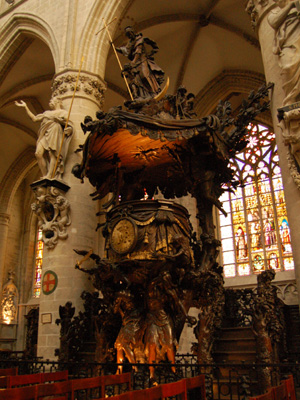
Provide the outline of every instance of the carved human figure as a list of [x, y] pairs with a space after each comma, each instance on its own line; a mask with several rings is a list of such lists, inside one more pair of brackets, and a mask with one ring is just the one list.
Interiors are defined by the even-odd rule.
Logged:
[[[40, 114], [34, 115], [23, 100], [14, 102], [19, 107], [25, 108], [26, 112], [33, 122], [41, 122], [39, 130], [35, 153], [40, 170], [43, 178], [49, 178], [47, 179], [57, 178], [61, 179], [64, 172], [64, 167], [68, 151], [69, 144], [71, 140], [73, 132], [72, 124], [70, 121], [65, 129], [68, 114], [67, 111], [62, 108], [62, 104], [60, 98], [52, 98], [49, 103], [51, 110], [47, 110]], [[65, 137], [63, 141], [63, 134], [65, 134]]]
[[[177, 345], [177, 341], [175, 336], [171, 319], [165, 310], [166, 305], [173, 304], [177, 309], [179, 311], [183, 313], [190, 324], [196, 324], [196, 319], [187, 315], [183, 305], [177, 294], [176, 288], [172, 281], [170, 273], [166, 270], [161, 273], [149, 283], [146, 294], [147, 310], [147, 314], [145, 324], [145, 334], [144, 338], [145, 346], [145, 351], [149, 364], [156, 363], [164, 359], [165, 355], [172, 364], [175, 364], [175, 352]], [[154, 381], [154, 367], [150, 367], [150, 379]], [[173, 374], [177, 371], [174, 365], [172, 369]]]
[[274, 245], [276, 241], [275, 234], [272, 224], [270, 221], [271, 220], [266, 220], [263, 227], [265, 238], [265, 243], [266, 247], [270, 247]]
[[[130, 60], [129, 64], [125, 66], [124, 71], [130, 80], [130, 84], [133, 90], [133, 96], [145, 98], [160, 92], [160, 85], [163, 81], [164, 73], [162, 69], [156, 64], [152, 56], [157, 52], [158, 48], [157, 44], [152, 40], [148, 38], [144, 38], [141, 33], [136, 34], [132, 27], [129, 26], [125, 28], [125, 34], [129, 39], [127, 44], [115, 49]], [[152, 49], [148, 55], [146, 45], [150, 46]]]
[[4, 323], [9, 324], [13, 322], [15, 323], [17, 318], [18, 296], [18, 292], [17, 288], [14, 283], [14, 272], [10, 270], [8, 273], [8, 279], [7, 283], [3, 287], [2, 295], [1, 308], [2, 320]]
[[273, 48], [273, 53], [278, 56], [281, 73], [283, 80], [283, 87], [285, 94], [283, 105], [292, 104], [298, 100], [300, 85], [300, 25], [299, 12], [294, 1], [286, 0], [274, 0], [278, 7], [268, 15], [268, 22], [275, 31], [275, 34]]
[[[145, 360], [140, 358], [143, 353], [143, 345], [142, 341], [143, 327], [141, 315], [134, 302], [133, 296], [131, 295], [129, 291], [124, 291], [118, 293], [114, 306], [114, 311], [115, 313], [119, 312], [122, 318], [122, 325], [115, 343], [115, 347], [117, 350], [117, 363], [123, 363], [126, 355], [129, 362], [133, 364], [140, 362], [145, 362]], [[123, 367], [118, 365], [118, 373], [122, 373]], [[136, 370], [135, 365], [132, 369]]]
[[288, 223], [286, 219], [284, 219], [281, 224], [280, 227], [280, 233], [283, 249], [284, 247], [284, 252], [290, 252], [292, 251], [291, 247], [291, 243], [290, 232]]
[[239, 227], [236, 233], [236, 244], [237, 258], [239, 259], [246, 258], [247, 256], [247, 252], [245, 235], [244, 230], [243, 231], [242, 227]]

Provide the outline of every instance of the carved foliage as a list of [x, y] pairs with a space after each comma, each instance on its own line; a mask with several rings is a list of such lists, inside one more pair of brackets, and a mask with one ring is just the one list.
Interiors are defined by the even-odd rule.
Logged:
[[[81, 74], [76, 90], [84, 95], [90, 96], [96, 99], [99, 104], [102, 105], [104, 98], [104, 93], [106, 89], [101, 81], [97, 77]], [[54, 80], [52, 85], [53, 97], [65, 95], [69, 92], [74, 92], [75, 88], [76, 78], [77, 80], [77, 74], [72, 72], [67, 73], [62, 75], [57, 76]]]
[[45, 245], [50, 249], [54, 248], [59, 239], [68, 239], [67, 227], [71, 224], [70, 213], [70, 206], [69, 201], [65, 198], [60, 190], [52, 186], [44, 187], [40, 186], [34, 189], [36, 200], [31, 206], [38, 218], [38, 224], [43, 233], [43, 238]]

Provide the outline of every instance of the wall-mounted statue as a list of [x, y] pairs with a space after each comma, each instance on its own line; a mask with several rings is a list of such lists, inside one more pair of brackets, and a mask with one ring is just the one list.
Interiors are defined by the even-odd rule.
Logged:
[[40, 114], [34, 115], [23, 100], [14, 102], [19, 107], [23, 107], [33, 122], [41, 122], [36, 145], [36, 156], [38, 164], [42, 174], [42, 178], [46, 178], [51, 179], [56, 178], [61, 179], [64, 172], [64, 167], [68, 151], [69, 144], [71, 140], [73, 132], [72, 122], [68, 122], [67, 128], [65, 127], [68, 115], [68, 112], [62, 108], [62, 101], [58, 98], [52, 98], [49, 104], [51, 110], [47, 110]]
[[299, 168], [300, 166], [300, 110], [299, 108], [293, 109], [289, 111], [284, 112], [283, 119], [279, 124], [279, 125], [282, 130], [283, 139], [285, 144], [289, 146], [290, 153], [294, 158]]
[[296, 7], [296, 3], [288, 0], [274, 0], [278, 7], [268, 15], [268, 22], [275, 31], [274, 43], [273, 48], [273, 53], [278, 56], [279, 65], [281, 69], [281, 73], [283, 80], [283, 87], [285, 94], [283, 105], [292, 104], [298, 100], [300, 85], [300, 25], [299, 12]]
[[2, 291], [1, 312], [1, 318], [3, 323], [8, 324], [17, 323], [18, 296], [18, 290], [14, 282], [14, 278], [15, 274], [11, 269], [8, 273], [8, 281], [4, 286]]

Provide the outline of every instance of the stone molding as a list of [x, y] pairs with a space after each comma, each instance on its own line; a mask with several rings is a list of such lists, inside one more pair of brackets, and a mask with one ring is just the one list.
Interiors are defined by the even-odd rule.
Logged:
[[[225, 99], [229, 95], [234, 92], [248, 94], [252, 89], [257, 89], [265, 83], [265, 78], [263, 74], [258, 73], [251, 71], [230, 69], [223, 71], [200, 90], [196, 95], [194, 108], [196, 113], [200, 116], [204, 116], [215, 111], [215, 109], [220, 99]], [[273, 125], [271, 116], [269, 110], [258, 117], [261, 122], [271, 126]]]
[[20, 184], [28, 172], [36, 163], [35, 152], [33, 147], [28, 147], [23, 151], [13, 163], [3, 178], [1, 182], [0, 203], [0, 213], [9, 213], [10, 211], [11, 203], [14, 197], [14, 195]]
[[277, 294], [280, 299], [284, 301], [289, 297], [294, 299], [294, 303], [297, 304], [298, 304], [298, 292], [296, 282], [289, 282], [287, 283], [281, 283], [283, 284], [278, 283], [272, 284], [276, 287], [277, 291]]
[[[104, 94], [106, 89], [106, 85], [103, 80], [96, 75], [82, 71], [80, 74], [76, 90], [77, 93], [77, 97], [82, 97], [87, 98], [94, 101], [101, 109], [104, 101]], [[53, 80], [52, 85], [52, 97], [59, 97], [63, 99], [67, 97], [72, 97], [74, 92], [78, 73], [78, 71], [74, 70], [68, 70], [63, 72], [56, 75]]]
[[8, 226], [9, 224], [10, 219], [10, 215], [5, 213], [0, 213], [0, 225], [4, 225]]

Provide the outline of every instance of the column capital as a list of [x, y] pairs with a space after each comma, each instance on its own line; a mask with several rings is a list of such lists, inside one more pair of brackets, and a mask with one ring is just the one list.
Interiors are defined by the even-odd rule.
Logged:
[[[103, 79], [101, 79], [98, 75], [84, 71], [81, 71], [78, 82], [76, 90], [76, 97], [81, 98], [88, 99], [96, 104], [101, 109], [103, 104], [104, 98], [104, 94], [106, 90], [106, 85]], [[60, 97], [62, 100], [67, 98], [71, 98], [73, 95], [78, 74], [78, 70], [69, 69], [58, 73], [54, 77], [52, 84], [52, 97]]]
[[250, 16], [252, 28], [255, 30], [257, 30], [259, 26], [261, 21], [264, 17], [265, 15], [269, 13], [270, 10], [276, 6], [276, 4], [274, 0], [248, 0], [246, 4], [246, 11]]
[[4, 225], [8, 226], [10, 219], [10, 215], [5, 213], [0, 213], [0, 225]]

